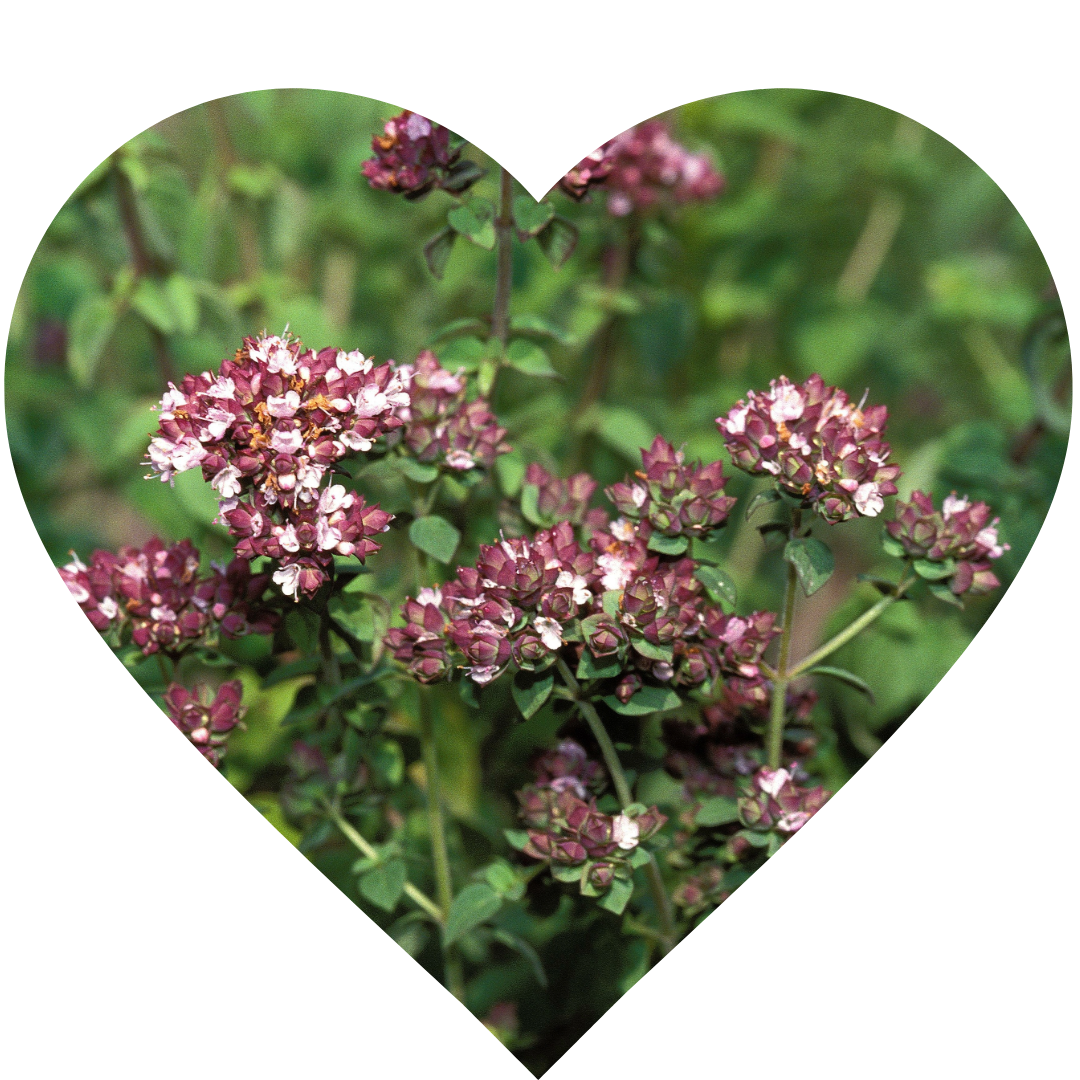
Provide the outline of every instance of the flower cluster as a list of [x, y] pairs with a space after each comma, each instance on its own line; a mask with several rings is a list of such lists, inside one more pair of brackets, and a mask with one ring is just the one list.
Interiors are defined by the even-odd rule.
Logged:
[[705, 867], [683, 880], [672, 892], [671, 901], [677, 906], [684, 909], [687, 916], [693, 916], [708, 908], [719, 905], [731, 892], [723, 888], [724, 872], [720, 866], [713, 864]]
[[422, 682], [431, 682], [451, 674], [450, 646], [462, 656], [464, 672], [482, 686], [501, 674], [513, 659], [521, 668], [534, 669], [550, 665], [565, 641], [565, 625], [575, 618], [580, 607], [595, 600], [590, 583], [597, 577], [593, 557], [578, 544], [569, 523], [564, 522], [553, 529], [539, 531], [532, 540], [523, 538], [505, 539], [494, 545], [481, 545], [476, 567], [459, 567], [458, 578], [439, 588], [421, 590], [416, 599], [408, 599], [403, 608], [406, 627], [390, 629], [386, 639], [396, 658], [408, 665], [411, 673]]
[[230, 732], [240, 724], [244, 710], [241, 705], [242, 685], [238, 679], [220, 685], [214, 694], [206, 685], [199, 685], [194, 692], [179, 684], [171, 683], [165, 694], [166, 711], [172, 721], [213, 765], [218, 766]]
[[274, 579], [289, 596], [315, 592], [328, 575], [335, 554], [361, 558], [379, 547], [367, 538], [386, 529], [391, 518], [338, 485], [323, 486], [337, 462], [348, 455], [371, 450], [375, 440], [404, 424], [399, 411], [409, 406], [408, 373], [397, 371], [389, 363], [377, 367], [360, 353], [327, 348], [315, 353], [287, 335], [245, 339], [234, 360], [224, 361], [218, 374], [186, 375], [179, 388], [171, 383], [160, 404], [159, 431], [148, 448], [151, 467], [165, 481], [197, 465], [221, 498], [221, 519], [243, 544], [242, 555], [267, 555], [282, 562]]
[[717, 461], [704, 466], [699, 462], [686, 466], [683, 451], [677, 451], [658, 434], [649, 450], [642, 449], [643, 469], [635, 474], [636, 480], [618, 483], [607, 489], [608, 496], [623, 516], [638, 521], [647, 521], [653, 530], [670, 537], [682, 535], [704, 537], [725, 523], [730, 509], [737, 500], [722, 493], [725, 482], [722, 463]]
[[466, 381], [461, 372], [452, 373], [441, 367], [434, 353], [427, 349], [419, 354], [413, 365], [400, 365], [398, 372], [410, 385], [411, 402], [396, 412], [405, 423], [404, 442], [420, 462], [442, 464], [455, 471], [465, 472], [475, 468], [490, 469], [498, 455], [509, 452], [511, 448], [503, 441], [507, 431], [499, 425], [484, 398], [466, 402]]
[[608, 514], [600, 508], [589, 509], [589, 504], [598, 486], [597, 481], [585, 472], [575, 474], [566, 479], [552, 475], [537, 463], [530, 463], [526, 469], [523, 488], [523, 507], [528, 487], [534, 487], [536, 491], [534, 514], [540, 524], [551, 525], [561, 521], [568, 521], [575, 526], [583, 525], [588, 533], [606, 524], [608, 520]]
[[634, 212], [646, 211], [666, 200], [680, 204], [713, 198], [723, 190], [725, 180], [705, 154], [693, 154], [673, 139], [665, 123], [659, 120], [650, 120], [623, 133], [586, 157], [560, 181], [559, 188], [570, 197], [580, 201], [593, 187], [602, 185], [608, 192], [608, 210], [613, 216], [624, 217]]
[[411, 198], [418, 198], [437, 186], [444, 186], [452, 168], [460, 157], [461, 147], [450, 148], [450, 131], [418, 114], [407, 110], [385, 122], [383, 133], [372, 137], [372, 149], [375, 156], [362, 164], [362, 174], [374, 189], [402, 193]]
[[884, 497], [896, 493], [900, 467], [888, 463], [890, 447], [881, 437], [887, 418], [887, 407], [854, 405], [843, 390], [826, 385], [817, 373], [798, 386], [783, 377], [772, 381], [768, 393], [751, 392], [724, 416], [716, 420], [735, 465], [749, 473], [771, 475], [781, 489], [803, 500], [831, 524], [860, 516], [875, 517], [884, 509]]
[[579, 799], [585, 799], [589, 791], [596, 793], [602, 790], [606, 782], [599, 763], [588, 758], [585, 749], [573, 739], [566, 738], [560, 741], [555, 748], [544, 752], [534, 762], [535, 781], [533, 786], [539, 789], [549, 789], [557, 793], [569, 790]]
[[271, 578], [268, 574], [252, 574], [247, 558], [236, 558], [226, 567], [213, 567], [208, 575], [199, 575], [200, 552], [186, 539], [168, 547], [155, 536], [141, 548], [124, 547], [117, 553], [94, 550], [87, 566], [73, 554], [73, 561], [58, 571], [75, 599], [95, 627], [102, 632], [129, 628], [132, 641], [147, 655], [161, 651], [175, 655], [189, 645], [204, 640], [216, 625], [225, 637], [235, 638], [250, 633], [271, 633], [277, 625], [278, 615], [262, 602]]
[[829, 793], [820, 785], [812, 788], [800, 786], [796, 781], [801, 772], [794, 763], [790, 769], [761, 767], [753, 777], [751, 789], [738, 800], [739, 819], [745, 827], [756, 831], [776, 831], [789, 834], [798, 831], [829, 798]]
[[[668, 749], [664, 766], [670, 774], [682, 781], [684, 798], [696, 806], [699, 798], [713, 796], [736, 797], [742, 779], [755, 773], [762, 764], [761, 735], [769, 716], [770, 689], [759, 680], [728, 679], [722, 684], [719, 694], [702, 708], [700, 717], [693, 721], [667, 717], [663, 723], [663, 740]], [[807, 720], [818, 699], [817, 693], [808, 687], [788, 686], [784, 710], [786, 717], [785, 740], [799, 754], [812, 753], [816, 744], [812, 733], [796, 726]]]
[[581, 882], [583, 891], [593, 896], [607, 889], [616, 877], [628, 879], [634, 851], [658, 832], [667, 819], [655, 806], [648, 809], [638, 803], [617, 814], [607, 814], [598, 809], [594, 799], [586, 799], [586, 789], [591, 783], [595, 788], [599, 764], [588, 760], [580, 744], [565, 739], [555, 751], [541, 757], [537, 763], [537, 780], [517, 792], [521, 818], [526, 828], [526, 838], [519, 849], [530, 858], [549, 861], [559, 868], [582, 868], [572, 876]]
[[941, 512], [935, 509], [931, 497], [922, 491], [914, 491], [910, 502], [897, 502], [895, 520], [886, 524], [887, 534], [899, 548], [896, 552], [909, 558], [938, 564], [926, 574], [945, 583], [954, 595], [986, 593], [999, 586], [999, 580], [990, 568], [991, 561], [1000, 557], [1010, 546], [999, 541], [997, 527], [999, 519], [990, 520], [991, 508], [984, 502], [972, 502], [966, 497], [960, 497], [954, 492], [943, 501]]

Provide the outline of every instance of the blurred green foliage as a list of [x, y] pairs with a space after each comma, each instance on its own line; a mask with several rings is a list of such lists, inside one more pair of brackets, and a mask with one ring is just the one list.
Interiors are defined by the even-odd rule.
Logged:
[[[669, 117], [679, 140], [710, 152], [729, 180], [721, 198], [632, 224], [607, 216], [601, 198], [578, 205], [551, 198], [581, 230], [577, 252], [556, 272], [534, 244], [514, 247], [512, 314], [520, 341], [513, 370], [503, 372], [493, 403], [515, 449], [470, 497], [450, 483], [445, 514], [462, 534], [453, 562], [466, 562], [510, 520], [502, 500], [516, 496], [528, 460], [565, 474], [585, 468], [605, 484], [621, 478], [656, 432], [707, 461], [724, 456], [714, 420], [747, 391], [784, 372], [796, 380], [815, 372], [890, 409], [889, 437], [905, 473], [900, 490], [963, 491], [993, 504], [1012, 549], [996, 567], [1007, 585], [1027, 554], [1051, 501], [1064, 454], [1069, 402], [1068, 346], [1050, 275], [1034, 240], [1000, 188], [955, 147], [907, 119], [860, 100], [813, 91], [772, 89], [695, 102]], [[422, 246], [443, 226], [449, 202], [439, 191], [415, 204], [371, 189], [359, 176], [373, 134], [396, 108], [336, 93], [278, 89], [207, 103], [164, 121], [109, 156], [59, 210], [29, 268], [17, 306], [7, 352], [7, 422], [16, 471], [38, 532], [56, 562], [70, 551], [190, 536], [207, 560], [229, 555], [210, 489], [191, 471], [172, 488], [143, 478], [142, 460], [165, 381], [216, 366], [250, 333], [290, 329], [310, 347], [338, 344], [404, 362], [432, 343], [446, 367], [479, 363], [476, 338], [438, 335], [455, 320], [489, 313], [496, 254], [458, 242], [439, 282], [426, 269]], [[583, 915], [556, 887], [535, 882], [529, 910], [507, 904], [497, 918], [501, 936], [464, 935], [470, 1006], [481, 1017], [500, 1000], [518, 1002], [522, 1031], [509, 1044], [538, 1073], [553, 1061], [647, 968], [646, 947], [595, 906]], [[974, 600], [959, 617], [930, 597], [899, 605], [835, 659], [874, 686], [874, 702], [841, 683], [820, 681], [818, 774], [835, 790], [922, 700], [975, 634], [995, 601]], [[549, 706], [521, 723], [505, 686], [492, 688], [473, 709], [449, 686], [433, 690], [454, 858], [463, 876], [486, 862], [515, 818], [510, 792], [526, 779], [529, 755], [552, 740], [558, 722]], [[419, 867], [426, 840], [415, 686], [392, 684], [388, 701], [363, 691], [350, 714], [352, 767], [362, 759], [373, 774], [372, 830], [377, 832], [390, 806], [404, 845], [378, 879], [361, 878], [369, 910], [411, 954], [438, 969], [438, 944], [423, 923], [382, 912], [378, 901], [399, 888], [397, 858]], [[228, 751], [228, 776], [294, 843], [302, 840], [277, 801], [291, 739], [318, 701], [312, 673], [276, 671], [267, 641], [233, 642], [220, 660], [243, 678], [249, 717]], [[873, 520], [817, 530], [833, 546], [838, 573], [800, 609], [796, 656], [845, 623], [877, 595], [855, 575], [887, 569]], [[403, 530], [395, 530], [351, 590], [351, 628], [364, 641], [377, 640], [415, 572]], [[715, 551], [740, 586], [740, 609], [777, 606], [783, 563], [738, 511]], [[303, 836], [303, 848], [348, 895], [358, 898], [354, 851], [326, 830]], [[410, 506], [400, 473], [372, 465], [357, 483], [392, 512]], [[652, 792], [671, 792], [662, 772], [643, 758]], [[147, 689], [159, 688], [154, 664], [134, 668]], [[756, 489], [740, 473], [728, 485], [737, 496]], [[538, 953], [550, 993], [536, 994]], [[453, 538], [429, 538], [440, 552]]]

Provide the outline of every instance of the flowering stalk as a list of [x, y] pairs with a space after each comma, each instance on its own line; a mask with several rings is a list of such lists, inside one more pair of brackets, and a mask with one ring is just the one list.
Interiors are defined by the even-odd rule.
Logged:
[[903, 598], [906, 591], [916, 578], [905, 573], [897, 585], [894, 593], [882, 597], [878, 602], [832, 638], [792, 668], [788, 673], [788, 681], [800, 676], [821, 662], [844, 645], [872, 623], [894, 603]]
[[[782, 754], [787, 688], [792, 676], [788, 671], [793, 619], [796, 596], [797, 572], [794, 564], [789, 562], [782, 616], [782, 622], [777, 671], [772, 686], [771, 703], [767, 734], [767, 760], [770, 768], [778, 768]], [[793, 539], [798, 533], [800, 511], [794, 510], [790, 534]]]
[[[378, 861], [379, 853], [348, 821], [337, 809], [330, 807], [327, 812], [331, 820], [354, 846], [366, 857]], [[441, 925], [445, 923], [444, 909], [440, 908], [434, 901], [410, 882], [406, 881], [402, 892]]]
[[[621, 809], [625, 811], [634, 801], [632, 793], [614, 746], [598, 713], [592, 703], [580, 695], [580, 685], [563, 658], [559, 656], [555, 662], [563, 680], [573, 697], [574, 702], [588, 724], [598, 744], [614, 785]], [[660, 940], [663, 955], [669, 952], [675, 943], [674, 913], [654, 856], [649, 852], [649, 861], [645, 867], [646, 876], [661, 925]]]
[[513, 179], [506, 169], [502, 168], [500, 174], [500, 198], [498, 212], [495, 223], [497, 243], [497, 273], [491, 327], [491, 335], [505, 347], [509, 337], [509, 306], [512, 281], [512, 250], [513, 228], [512, 201]]

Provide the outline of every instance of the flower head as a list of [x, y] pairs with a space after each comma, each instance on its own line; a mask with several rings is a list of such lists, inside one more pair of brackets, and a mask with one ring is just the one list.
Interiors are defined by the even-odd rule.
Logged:
[[860, 516], [875, 517], [884, 509], [884, 498], [895, 493], [900, 468], [888, 462], [890, 447], [882, 438], [887, 416], [886, 406], [863, 407], [854, 405], [843, 391], [827, 385], [816, 373], [799, 386], [783, 377], [773, 380], [767, 393], [752, 391], [716, 423], [736, 466], [749, 473], [771, 476], [780, 489], [804, 500], [831, 524]]
[[193, 691], [179, 684], [171, 683], [165, 694], [165, 709], [172, 721], [213, 765], [219, 766], [229, 734], [240, 724], [244, 711], [241, 704], [242, 686], [239, 679], [219, 685], [216, 692], [205, 685], [200, 685]]

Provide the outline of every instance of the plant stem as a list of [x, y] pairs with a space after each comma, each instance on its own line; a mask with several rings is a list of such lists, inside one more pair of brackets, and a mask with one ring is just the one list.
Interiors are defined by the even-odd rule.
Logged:
[[564, 660], [561, 656], [557, 658], [557, 667], [564, 681], [574, 696], [575, 702], [596, 738], [609, 773], [613, 781], [620, 804], [624, 808], [634, 800], [614, 746], [594, 706], [580, 696], [580, 685]]
[[503, 167], [500, 171], [500, 192], [499, 205], [495, 221], [497, 260], [497, 270], [491, 322], [490, 340], [499, 342], [499, 357], [490, 374], [490, 383], [485, 388], [482, 368], [480, 379], [481, 392], [490, 403], [494, 401], [499, 375], [505, 363], [505, 355], [510, 333], [510, 301], [512, 286], [513, 213], [512, 209], [513, 177]]
[[872, 623], [894, 603], [901, 599], [915, 579], [905, 574], [897, 585], [895, 594], [883, 596], [879, 601], [832, 638], [792, 668], [788, 673], [788, 680], [793, 679], [803, 674], [818, 664], [844, 645]]
[[[442, 809], [441, 790], [433, 723], [431, 717], [429, 696], [421, 690], [420, 697], [420, 739], [424, 769], [429, 831], [436, 888], [436, 900], [441, 910], [449, 913], [453, 900], [453, 886], [446, 837], [445, 822]], [[447, 985], [456, 998], [464, 1002], [464, 984], [460, 963], [449, 947], [444, 947], [444, 965]]]
[[[377, 851], [347, 820], [339, 811], [332, 808], [328, 811], [330, 818], [351, 843], [368, 858], [376, 860], [380, 857]], [[405, 882], [404, 893], [441, 925], [445, 923], [445, 915], [438, 905], [424, 893], [409, 882]]]
[[504, 167], [500, 171], [500, 199], [495, 225], [497, 245], [497, 273], [490, 334], [505, 347], [509, 338], [509, 309], [512, 284], [512, 252], [513, 230], [512, 202], [513, 180], [509, 172]]
[[[603, 758], [613, 782], [620, 805], [624, 809], [634, 801], [633, 796], [613, 743], [593, 704], [580, 696], [580, 685], [561, 655], [557, 660], [558, 671], [574, 696], [575, 703], [584, 717], [599, 745]], [[649, 861], [644, 868], [661, 926], [660, 936], [662, 951], [665, 955], [675, 944], [674, 914], [659, 868], [654, 856], [649, 852]]]
[[[792, 635], [792, 628], [798, 579], [794, 563], [789, 563], [782, 615], [781, 634], [778, 661], [772, 687], [769, 718], [766, 737], [767, 765], [773, 769], [779, 768], [782, 755], [786, 702], [786, 691], [791, 678], [788, 668]], [[800, 510], [793, 510], [789, 536], [792, 540], [797, 536], [801, 522]]]

